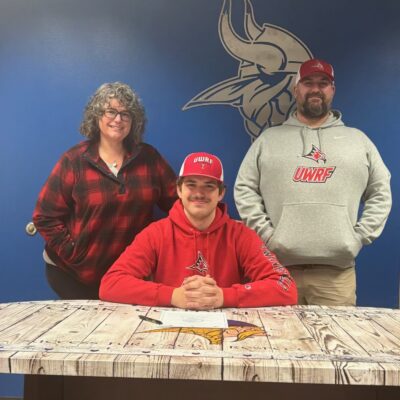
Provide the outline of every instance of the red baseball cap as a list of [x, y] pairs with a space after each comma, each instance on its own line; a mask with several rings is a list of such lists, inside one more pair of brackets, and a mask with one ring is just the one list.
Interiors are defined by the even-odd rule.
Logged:
[[315, 73], [320, 73], [325, 74], [333, 83], [334, 79], [334, 71], [332, 65], [322, 60], [318, 59], [311, 59], [306, 61], [301, 65], [297, 74], [295, 84], [296, 84], [301, 80]]
[[222, 183], [224, 179], [223, 167], [221, 162], [219, 158], [209, 153], [202, 152], [198, 152], [189, 154], [185, 159], [182, 165], [179, 173], [179, 177], [185, 177], [194, 175], [207, 177], [212, 178]]

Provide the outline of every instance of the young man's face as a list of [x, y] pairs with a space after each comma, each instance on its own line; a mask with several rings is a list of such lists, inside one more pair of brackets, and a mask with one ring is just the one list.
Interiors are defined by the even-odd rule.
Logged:
[[214, 219], [217, 205], [219, 201], [221, 201], [225, 192], [224, 188], [220, 194], [218, 183], [215, 179], [201, 176], [190, 176], [184, 178], [181, 186], [177, 188], [178, 195], [182, 202], [184, 209], [186, 215], [195, 227], [211, 224]]
[[316, 73], [301, 80], [294, 88], [294, 95], [296, 100], [298, 112], [307, 118], [312, 119], [318, 119], [327, 115], [331, 107], [331, 105], [335, 91], [334, 85], [325, 74]]

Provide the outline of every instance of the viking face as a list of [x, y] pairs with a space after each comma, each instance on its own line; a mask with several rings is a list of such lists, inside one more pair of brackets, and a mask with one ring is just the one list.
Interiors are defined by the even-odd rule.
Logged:
[[193, 107], [217, 104], [227, 104], [238, 108], [244, 119], [245, 128], [254, 140], [265, 128], [284, 122], [294, 105], [294, 101], [291, 91], [291, 86], [300, 65], [306, 60], [312, 58], [312, 54], [306, 46], [294, 35], [282, 28], [266, 23], [261, 27], [255, 22], [253, 8], [249, 0], [244, 0], [245, 8], [244, 23], [246, 38], [240, 37], [233, 28], [231, 21], [231, 0], [225, 0], [221, 12], [219, 20], [219, 36], [224, 47], [231, 56], [237, 59], [239, 63], [237, 76], [216, 84], [197, 95], [184, 106], [183, 110]]

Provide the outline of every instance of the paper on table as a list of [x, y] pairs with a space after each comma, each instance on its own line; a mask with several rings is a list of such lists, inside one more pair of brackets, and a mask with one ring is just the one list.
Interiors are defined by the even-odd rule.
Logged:
[[226, 315], [224, 312], [217, 312], [195, 311], [161, 311], [161, 315], [160, 318], [163, 324], [163, 325], [171, 327], [185, 327], [208, 328], [227, 328], [228, 326]]

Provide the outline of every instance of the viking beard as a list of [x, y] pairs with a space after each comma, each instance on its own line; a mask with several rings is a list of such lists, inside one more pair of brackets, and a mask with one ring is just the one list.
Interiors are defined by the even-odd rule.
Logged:
[[[327, 103], [324, 94], [310, 94], [306, 96], [305, 100], [301, 106], [302, 110], [301, 111], [303, 115], [307, 118], [312, 119], [318, 119], [323, 117], [327, 115], [330, 109], [330, 104]], [[309, 99], [313, 97], [317, 97], [321, 99], [321, 103], [310, 102]]]

